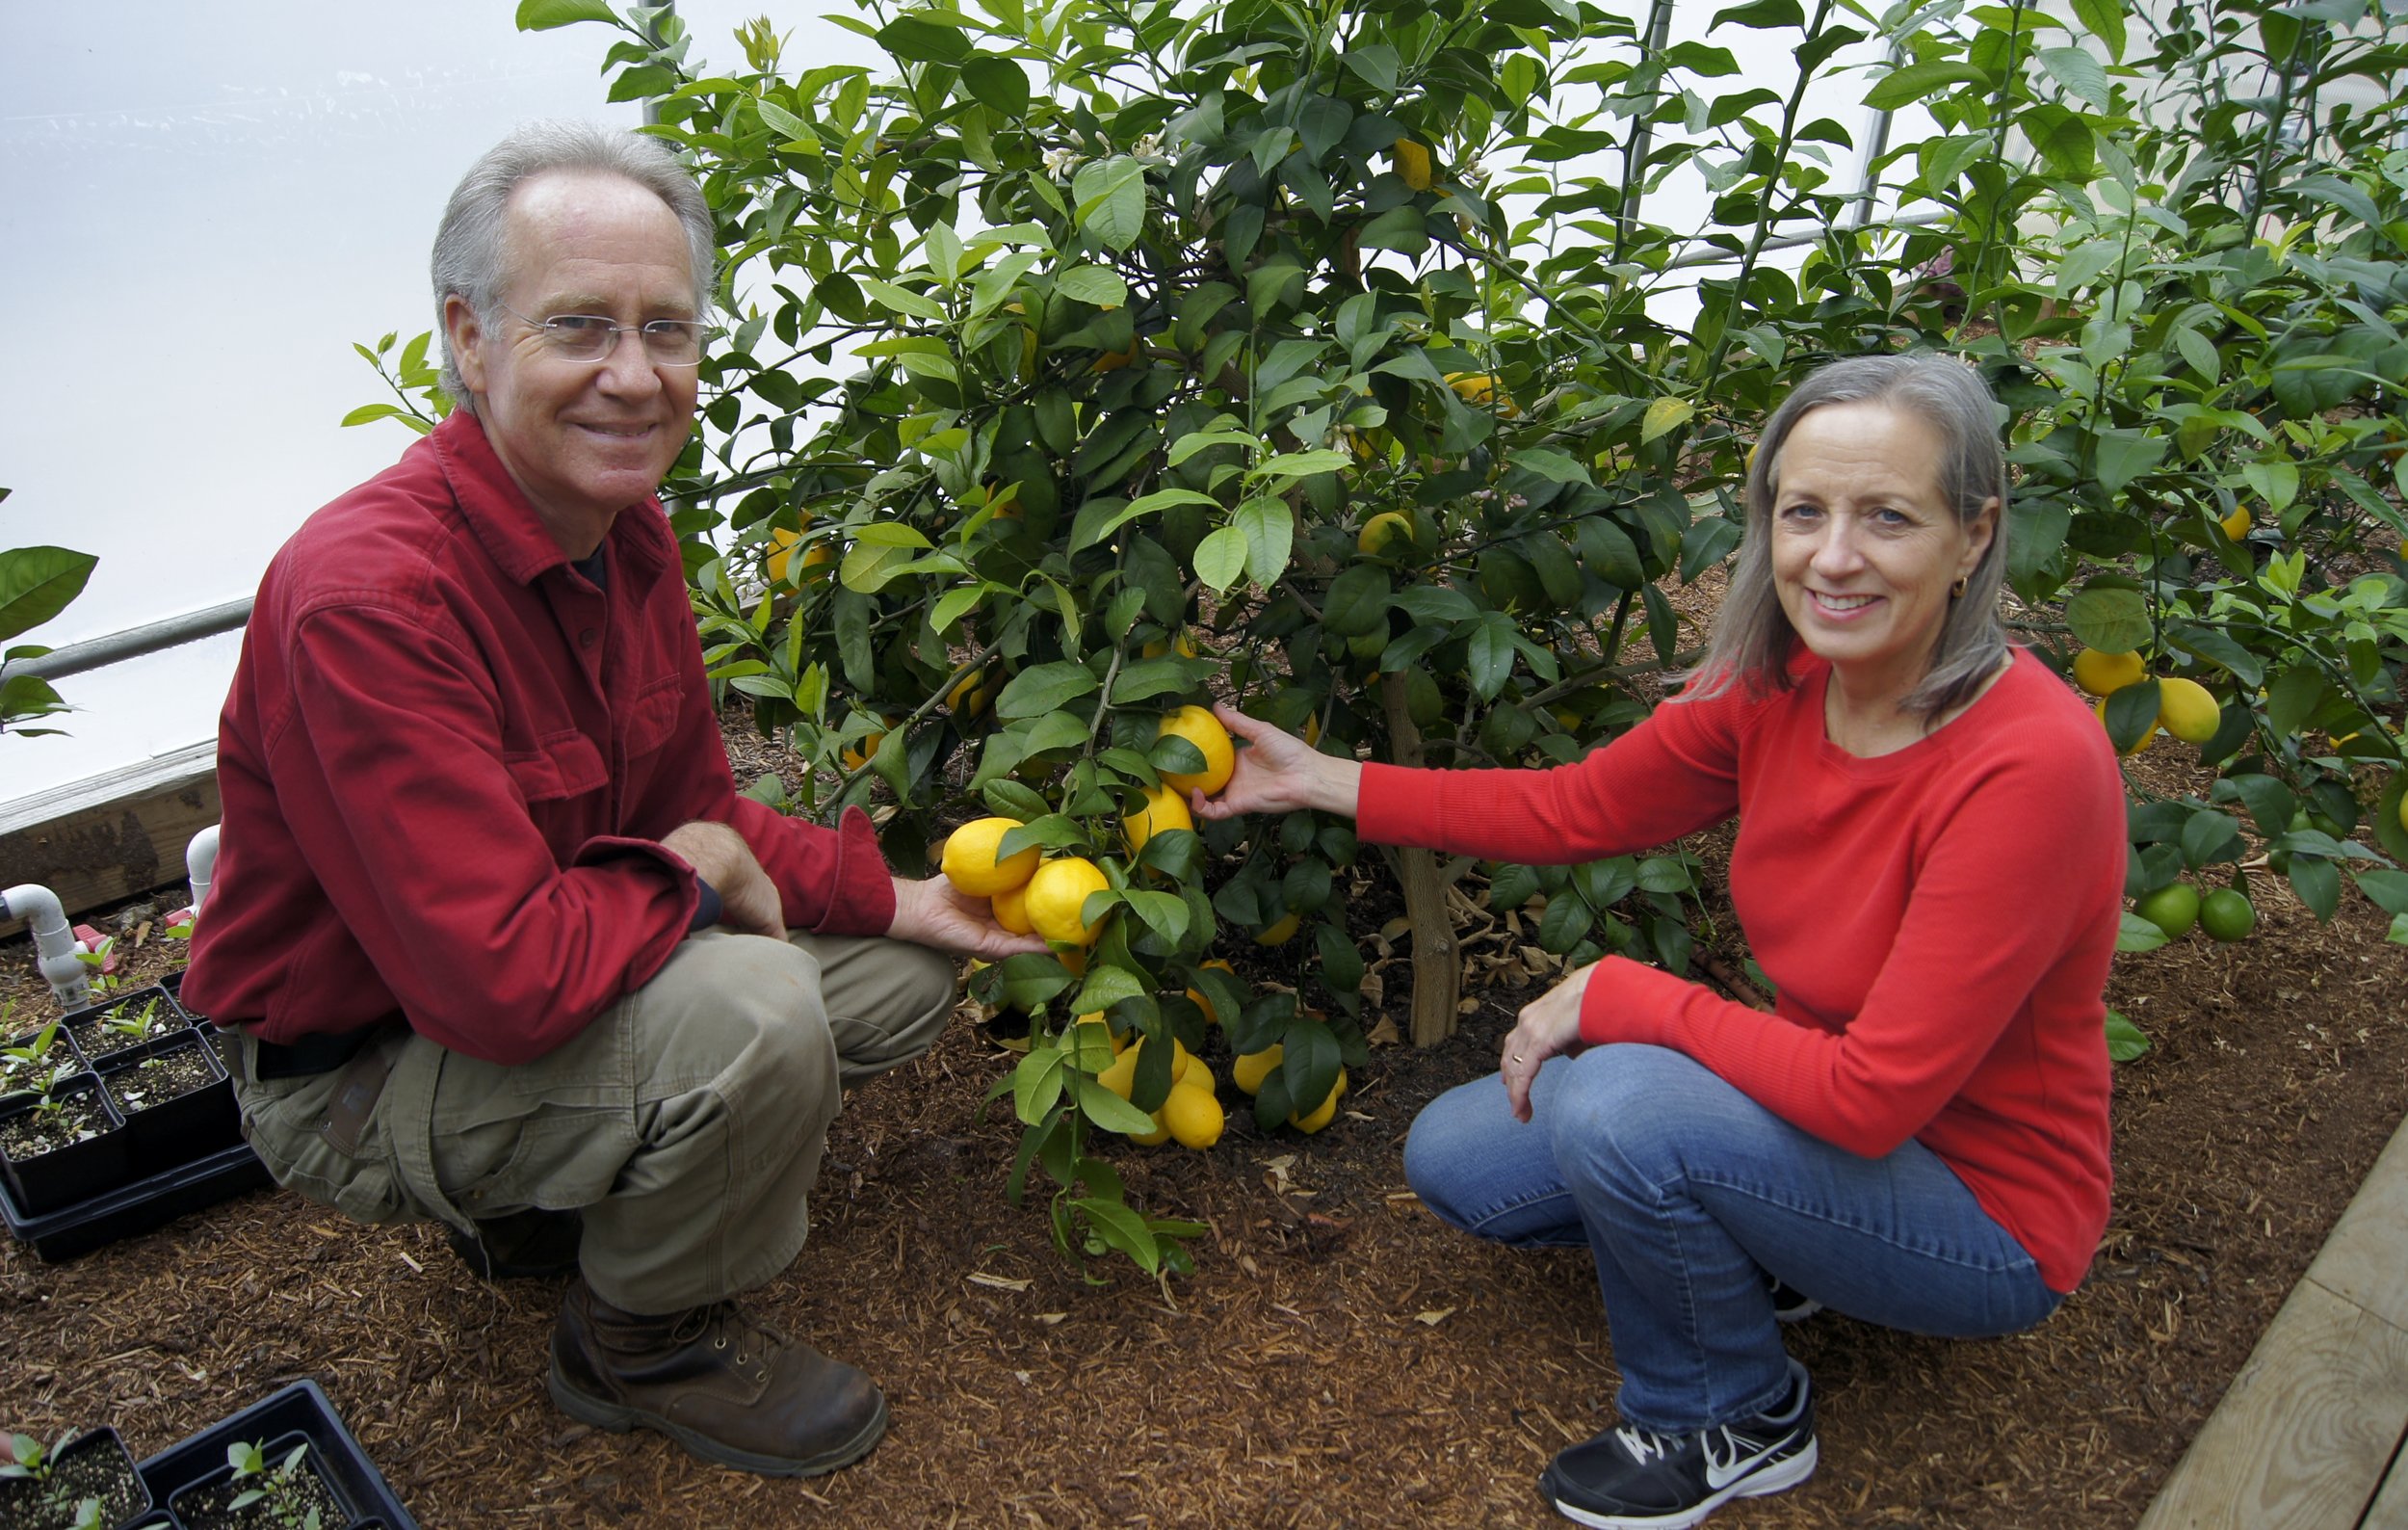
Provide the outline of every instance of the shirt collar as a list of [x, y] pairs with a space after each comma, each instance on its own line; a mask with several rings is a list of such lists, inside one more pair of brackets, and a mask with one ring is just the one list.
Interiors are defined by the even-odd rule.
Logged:
[[[510, 578], [529, 586], [550, 569], [568, 567], [570, 559], [552, 537], [490, 444], [477, 417], [465, 409], [455, 409], [428, 437], [464, 518], [495, 563]], [[619, 567], [646, 583], [676, 558], [674, 543], [657, 497], [648, 497], [616, 515], [606, 540]]]

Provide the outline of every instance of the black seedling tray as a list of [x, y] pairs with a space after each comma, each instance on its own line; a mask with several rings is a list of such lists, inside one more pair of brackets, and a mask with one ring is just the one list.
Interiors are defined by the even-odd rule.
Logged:
[[294, 1384], [236, 1414], [141, 1463], [140, 1471], [156, 1503], [167, 1503], [178, 1492], [225, 1467], [227, 1446], [242, 1441], [264, 1442], [296, 1433], [305, 1437], [322, 1475], [350, 1515], [349, 1527], [359, 1530], [373, 1524], [395, 1530], [419, 1530], [416, 1523], [338, 1416], [318, 1384], [305, 1380]]
[[5, 1182], [0, 1180], [0, 1216], [18, 1239], [32, 1245], [39, 1257], [50, 1262], [69, 1260], [102, 1245], [153, 1229], [183, 1214], [273, 1183], [267, 1169], [247, 1145], [237, 1145], [97, 1195], [70, 1206], [42, 1215], [24, 1212]]

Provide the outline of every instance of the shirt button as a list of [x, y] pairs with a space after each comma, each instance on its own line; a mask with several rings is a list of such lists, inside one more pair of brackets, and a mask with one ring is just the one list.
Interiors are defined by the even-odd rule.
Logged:
[[589, 627], [581, 631], [579, 641], [581, 647], [589, 648], [593, 646], [596, 639], [596, 630]]

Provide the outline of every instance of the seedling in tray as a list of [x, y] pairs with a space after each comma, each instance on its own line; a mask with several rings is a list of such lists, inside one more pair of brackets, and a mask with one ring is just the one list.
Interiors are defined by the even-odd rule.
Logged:
[[70, 1062], [54, 1068], [41, 1083], [39, 1096], [29, 1113], [12, 1121], [5, 1135], [0, 1135], [0, 1146], [12, 1159], [24, 1159], [90, 1139], [110, 1128], [96, 1096], [88, 1093], [80, 1095], [64, 1092], [62, 1086], [79, 1075], [80, 1070]]
[[[33, 1036], [0, 1050], [0, 1098], [26, 1092], [36, 1087], [45, 1088], [54, 1068], [49, 1059], [60, 1031], [60, 1022], [54, 1019]], [[36, 1080], [46, 1081], [38, 1086]]]
[[121, 1112], [129, 1115], [177, 1098], [218, 1082], [205, 1054], [195, 1046], [186, 1045], [165, 1050], [105, 1076], [108, 1087], [118, 1100]]
[[162, 995], [152, 997], [137, 1010], [129, 1000], [115, 1007], [100, 1020], [96, 1031], [87, 1043], [87, 1051], [96, 1056], [117, 1052], [170, 1035], [182, 1028], [180, 1019]]
[[13, 1463], [0, 1465], [0, 1522], [29, 1530], [104, 1530], [132, 1518], [150, 1507], [151, 1497], [132, 1461], [112, 1430], [102, 1429], [79, 1437], [70, 1432], [47, 1448], [37, 1438], [15, 1433], [9, 1438]]
[[220, 1526], [234, 1530], [333, 1530], [347, 1521], [346, 1512], [307, 1459], [307, 1439], [298, 1439], [272, 1466], [266, 1452], [257, 1442], [238, 1441], [227, 1447], [226, 1458], [231, 1472], [225, 1479], [178, 1493], [173, 1506], [181, 1521], [196, 1530]]

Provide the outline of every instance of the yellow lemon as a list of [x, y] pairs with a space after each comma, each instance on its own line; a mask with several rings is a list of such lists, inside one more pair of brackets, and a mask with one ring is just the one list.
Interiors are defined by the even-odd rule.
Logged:
[[856, 746], [847, 746], [840, 752], [841, 762], [848, 771], [855, 771], [865, 766], [875, 754], [885, 735], [886, 729], [882, 726], [870, 733]]
[[1011, 934], [1028, 935], [1034, 933], [1025, 906], [1027, 884], [1025, 883], [992, 895], [991, 906], [997, 923]]
[[1087, 897], [1110, 886], [1107, 877], [1093, 861], [1078, 856], [1043, 861], [1029, 879], [1024, 904], [1034, 931], [1048, 940], [1084, 947], [1093, 943], [1099, 931], [1086, 924], [1080, 914]]
[[1213, 1147], [1220, 1137], [1225, 1125], [1225, 1115], [1218, 1100], [1209, 1088], [1191, 1087], [1184, 1083], [1171, 1090], [1159, 1118], [1173, 1139], [1190, 1148], [1204, 1149]]
[[1111, 1065], [1096, 1074], [1098, 1082], [1123, 1099], [1128, 1099], [1133, 1093], [1135, 1073], [1139, 1058], [1139, 1048], [1132, 1047], [1118, 1053]]
[[1183, 630], [1178, 633], [1174, 639], [1157, 639], [1142, 646], [1139, 657], [1150, 659], [1164, 656], [1175, 650], [1180, 657], [1193, 658], [1197, 656], [1198, 648], [1191, 636]]
[[1204, 754], [1205, 766], [1199, 773], [1161, 772], [1161, 779], [1183, 795], [1199, 789], [1208, 797], [1218, 793], [1234, 772], [1234, 749], [1229, 735], [1209, 709], [1189, 704], [1162, 721], [1157, 737], [1177, 736], [1194, 745]]
[[832, 564], [835, 559], [834, 550], [823, 541], [805, 550], [800, 561], [800, 567], [806, 573], [811, 569]]
[[1432, 183], [1431, 156], [1427, 147], [1408, 138], [1399, 138], [1391, 147], [1398, 175], [1415, 192], [1427, 191]]
[[1128, 1136], [1130, 1141], [1144, 1146], [1158, 1146], [1169, 1139], [1170, 1131], [1164, 1119], [1164, 1112], [1157, 1110], [1152, 1116], [1155, 1125], [1151, 1130], [1143, 1133], [1133, 1133]]
[[1449, 373], [1445, 378], [1448, 385], [1468, 403], [1484, 407], [1492, 407], [1506, 419], [1518, 418], [1520, 410], [1512, 399], [1502, 390], [1492, 375], [1473, 373]]
[[1122, 369], [1134, 363], [1143, 352], [1145, 343], [1144, 337], [1140, 336], [1132, 341], [1131, 346], [1125, 351], [1109, 351], [1102, 354], [1090, 366], [1090, 372], [1098, 374], [1109, 373]]
[[[1187, 996], [1202, 1010], [1209, 1025], [1222, 1023], [1213, 1004], [1200, 989], [1191, 987], [1186, 989]], [[1216, 968], [1235, 976], [1234, 970], [1227, 962], [1214, 958], [1199, 964], [1204, 968]]]
[[1374, 514], [1364, 523], [1357, 540], [1358, 551], [1363, 554], [1375, 556], [1383, 553], [1400, 541], [1409, 545], [1413, 542], [1413, 529], [1410, 517], [1400, 512], [1387, 511]]
[[1339, 1100], [1348, 1086], [1345, 1068], [1341, 1067], [1334, 1086], [1325, 1099], [1313, 1111], [1300, 1115], [1292, 1113], [1288, 1122], [1307, 1134], [1314, 1134], [1326, 1127], [1334, 1118]]
[[1269, 1075], [1280, 1066], [1284, 1056], [1284, 1044], [1274, 1043], [1262, 1051], [1240, 1055], [1233, 1064], [1232, 1077], [1238, 1088], [1249, 1096], [1258, 1095], [1263, 1083]]
[[975, 718], [984, 710], [988, 700], [983, 673], [974, 671], [959, 681], [948, 695], [948, 704], [956, 716]]
[[2408, 833], [2408, 794], [2404, 794], [2401, 800], [2395, 815], [2404, 833]]
[[[2136, 743], [2123, 752], [2126, 757], [2133, 756], [2149, 748], [2153, 742], [2158, 730], [2157, 721], [2153, 720], [2149, 727]], [[2102, 696], [2094, 706], [2094, 712], [2105, 727], [2107, 724], [2107, 699]]]
[[2246, 506], [2239, 506], [2220, 520], [2219, 525], [2229, 539], [2237, 542], [2246, 536], [2252, 525], [2252, 518]]
[[[1201, 1065], [1177, 1038], [1172, 1037], [1173, 1052], [1170, 1076], [1174, 1083], [1186, 1078], [1191, 1070]], [[1141, 1038], [1131, 1050], [1129, 1055], [1139, 1057], [1151, 1042]]]
[[1123, 816], [1124, 834], [1131, 853], [1137, 854], [1154, 834], [1170, 830], [1193, 830], [1193, 819], [1184, 796], [1167, 783], [1144, 792], [1145, 805]]
[[793, 547], [800, 541], [800, 533], [780, 528], [772, 531], [772, 541], [773, 549], [767, 560], [766, 572], [770, 582], [777, 584], [785, 583]]
[[[1002, 838], [1010, 831], [1023, 826], [1019, 820], [997, 816], [976, 819], [955, 831], [947, 841], [940, 870], [954, 886], [964, 893], [990, 898], [1028, 883], [1039, 869], [1040, 850], [1031, 845], [999, 861], [995, 854]], [[1027, 910], [1034, 921], [1034, 905]]]
[[1300, 915], [1292, 911], [1256, 934], [1253, 937], [1254, 943], [1260, 946], [1270, 947], [1282, 945], [1295, 936], [1300, 925]]
[[2073, 679], [2081, 689], [2095, 697], [2105, 697], [2145, 677], [2145, 667], [2138, 653], [2131, 650], [2110, 653], [2085, 647], [2076, 657], [2072, 666]]
[[1307, 715], [1299, 735], [1309, 748], [1317, 748], [1322, 731], [1318, 715]]
[[2160, 725], [2178, 739], [2196, 745], [2205, 744], [2215, 735], [2222, 722], [2220, 707], [2212, 694], [2195, 681], [2181, 676], [2159, 679]]

